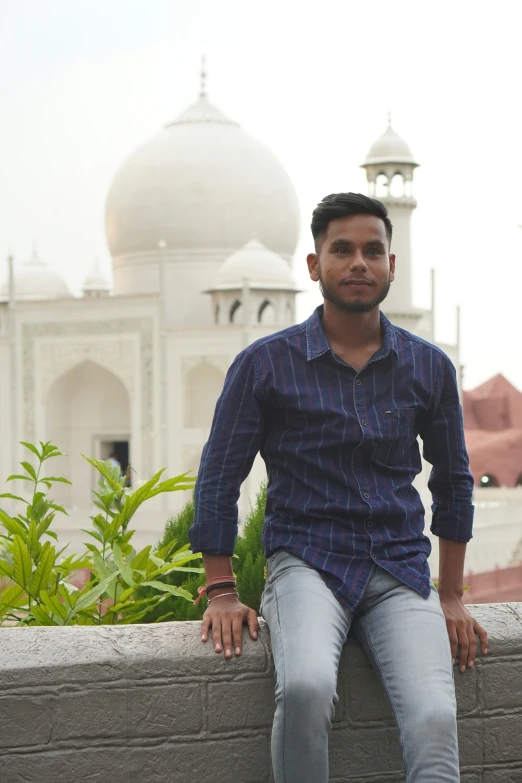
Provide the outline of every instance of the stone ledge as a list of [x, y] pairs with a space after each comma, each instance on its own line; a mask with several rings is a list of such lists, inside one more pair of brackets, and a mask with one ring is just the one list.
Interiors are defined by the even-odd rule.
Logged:
[[[228, 662], [200, 641], [199, 623], [167, 623], [153, 626], [0, 629], [0, 755], [3, 783], [52, 783], [85, 778], [94, 783], [224, 783], [234, 779], [242, 783], [269, 783], [269, 730], [274, 710], [273, 673], [267, 629], [263, 623], [258, 642], [251, 641], [245, 633], [244, 654]], [[490, 638], [488, 658], [478, 659], [474, 670], [463, 675], [456, 672], [462, 783], [521, 783], [522, 774], [522, 604], [501, 604], [472, 607], [477, 620], [487, 628]], [[339, 698], [331, 741], [331, 783], [397, 783], [404, 780], [397, 733], [387, 699], [359, 644], [350, 639], [342, 654], [339, 677]]]

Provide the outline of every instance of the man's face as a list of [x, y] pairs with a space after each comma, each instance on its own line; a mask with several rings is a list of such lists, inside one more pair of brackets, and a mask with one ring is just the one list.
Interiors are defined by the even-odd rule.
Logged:
[[395, 256], [389, 253], [389, 245], [384, 223], [380, 218], [368, 215], [357, 215], [330, 221], [326, 234], [317, 240], [317, 252], [309, 255], [307, 261], [311, 279], [319, 282], [324, 299], [346, 312], [355, 313], [369, 312], [379, 305], [387, 296], [390, 285], [394, 278]]

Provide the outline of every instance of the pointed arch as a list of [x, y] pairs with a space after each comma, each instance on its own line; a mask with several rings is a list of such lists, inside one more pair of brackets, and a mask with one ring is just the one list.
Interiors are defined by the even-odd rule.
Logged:
[[50, 388], [45, 400], [45, 424], [46, 438], [53, 441], [65, 455], [56, 462], [56, 470], [71, 481], [73, 486], [56, 485], [55, 498], [64, 505], [71, 506], [74, 498], [74, 503], [86, 508], [91, 505], [91, 493], [95, 479], [93, 470], [81, 455], [96, 456], [99, 443], [104, 437], [130, 440], [131, 428], [130, 399], [124, 384], [116, 375], [92, 360], [84, 360], [60, 375]]
[[237, 323], [238, 311], [241, 309], [242, 305], [241, 301], [237, 298], [232, 305], [229, 312], [229, 323]]
[[258, 310], [257, 319], [258, 323], [269, 324], [274, 324], [276, 321], [276, 312], [275, 307], [273, 303], [266, 298], [261, 304]]

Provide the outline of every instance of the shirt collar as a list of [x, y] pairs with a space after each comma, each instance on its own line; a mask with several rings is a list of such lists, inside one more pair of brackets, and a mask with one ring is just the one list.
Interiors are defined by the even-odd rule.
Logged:
[[[313, 360], [331, 350], [323, 328], [322, 321], [324, 309], [324, 305], [319, 305], [306, 322], [307, 354], [307, 361]], [[380, 359], [392, 352], [398, 357], [397, 340], [396, 332], [395, 328], [383, 313], [380, 311], [380, 319], [383, 336], [383, 344], [381, 349], [375, 358]]]

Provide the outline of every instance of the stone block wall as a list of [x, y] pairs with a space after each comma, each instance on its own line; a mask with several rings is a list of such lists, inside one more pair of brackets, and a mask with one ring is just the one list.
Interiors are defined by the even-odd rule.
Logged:
[[[273, 680], [268, 634], [264, 628], [257, 642], [246, 641], [243, 657], [228, 662], [200, 642], [198, 623], [167, 623], [154, 626], [0, 629], [0, 783], [231, 783], [268, 783], [270, 779], [269, 740], [274, 707]], [[474, 670], [461, 676], [456, 670], [462, 777], [463, 783], [522, 783], [522, 603], [473, 607], [474, 614], [490, 633], [490, 654], [479, 660]], [[357, 642], [349, 641], [343, 653], [339, 677], [339, 701], [330, 745], [331, 783], [398, 783], [404, 779], [396, 728], [384, 693]]]

